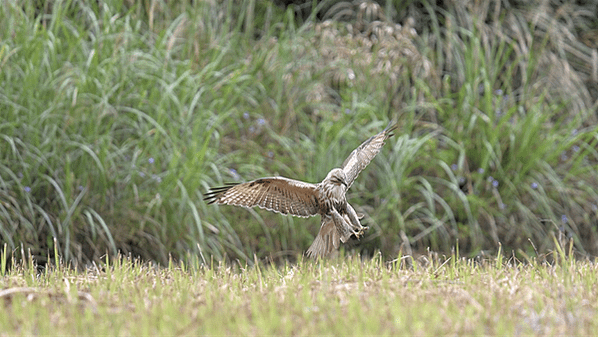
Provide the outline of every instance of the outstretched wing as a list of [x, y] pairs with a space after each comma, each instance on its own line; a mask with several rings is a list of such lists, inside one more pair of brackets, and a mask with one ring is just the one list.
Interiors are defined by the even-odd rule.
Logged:
[[331, 217], [322, 217], [322, 224], [319, 232], [314, 241], [307, 251], [306, 250], [306, 255], [311, 258], [321, 257], [325, 256], [329, 254], [334, 250], [338, 249], [340, 245], [340, 234], [337, 230]]
[[228, 184], [222, 187], [211, 188], [209, 192], [204, 195], [204, 200], [208, 201], [208, 204], [214, 203], [240, 206], [248, 208], [256, 206], [271, 211], [283, 214], [289, 214], [302, 217], [307, 217], [319, 214], [319, 199], [316, 185], [282, 177], [271, 177], [254, 180], [250, 182], [239, 184]]
[[359, 174], [371, 161], [380, 151], [383, 145], [385, 140], [394, 135], [391, 132], [397, 128], [397, 124], [393, 125], [390, 125], [384, 130], [376, 135], [371, 137], [354, 150], [344, 162], [342, 168], [346, 176], [347, 188], [349, 188]]

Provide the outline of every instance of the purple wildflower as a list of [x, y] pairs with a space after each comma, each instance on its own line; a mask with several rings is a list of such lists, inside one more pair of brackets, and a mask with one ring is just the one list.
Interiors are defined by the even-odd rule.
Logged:
[[236, 170], [234, 168], [230, 168], [232, 169], [229, 169], [229, 173], [232, 175], [235, 180], [238, 180], [240, 177]]

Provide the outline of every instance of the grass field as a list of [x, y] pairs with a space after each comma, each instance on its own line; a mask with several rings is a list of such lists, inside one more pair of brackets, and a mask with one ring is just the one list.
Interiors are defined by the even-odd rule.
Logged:
[[416, 260], [406, 256], [387, 262], [378, 256], [370, 260], [352, 256], [318, 262], [299, 260], [297, 264], [286, 263], [277, 267], [258, 263], [253, 266], [223, 263], [158, 266], [125, 258], [106, 261], [79, 272], [53, 263], [40, 270], [29, 260], [0, 277], [0, 335], [316, 335], [594, 335], [598, 328], [598, 268], [595, 262], [558, 258], [554, 264], [489, 258], [475, 261], [453, 256], [445, 257], [429, 254]]
[[370, 229], [360, 242], [345, 247], [371, 257], [380, 252], [389, 260], [403, 250], [449, 252], [458, 240], [464, 256], [495, 255], [500, 246], [522, 258], [554, 251], [554, 237], [573, 242], [577, 256], [598, 256], [598, 54], [596, 4], [564, 4], [537, 0], [533, 6], [510, 2], [466, 1], [433, 4], [427, 1], [314, 2], [285, 6], [278, 1], [146, 1], [116, 0], [106, 1], [59, 0], [53, 1], [2, 2], [0, 13], [0, 240], [18, 255], [22, 245], [42, 265], [57, 255], [72, 265], [99, 262], [104, 254], [124, 254], [163, 264], [193, 255], [252, 264], [255, 256], [283, 261], [303, 253], [318, 232], [318, 220], [286, 217], [263, 211], [206, 205], [201, 196], [211, 186], [277, 175], [318, 183], [358, 145], [393, 120], [399, 122], [397, 133], [356, 181], [347, 196]]

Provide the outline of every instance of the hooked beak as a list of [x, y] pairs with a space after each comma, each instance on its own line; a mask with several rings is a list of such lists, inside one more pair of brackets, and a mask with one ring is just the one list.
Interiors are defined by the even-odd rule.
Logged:
[[348, 186], [345, 180], [344, 179], [340, 179], [337, 181], [341, 182], [339, 183], [345, 186], [346, 189]]

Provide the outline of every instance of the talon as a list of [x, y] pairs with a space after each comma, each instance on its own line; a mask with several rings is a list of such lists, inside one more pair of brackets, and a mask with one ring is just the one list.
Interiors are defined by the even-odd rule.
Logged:
[[363, 235], [365, 231], [369, 229], [369, 227], [361, 227], [359, 231], [354, 231], [353, 233], [358, 239]]

